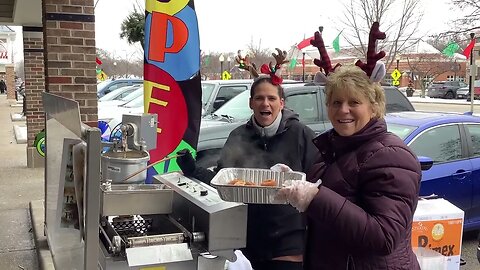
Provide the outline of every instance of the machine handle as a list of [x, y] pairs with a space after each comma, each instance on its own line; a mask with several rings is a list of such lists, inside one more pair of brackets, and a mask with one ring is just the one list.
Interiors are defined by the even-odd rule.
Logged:
[[150, 164], [144, 168], [135, 172], [128, 176], [123, 180], [120, 182], [124, 182], [130, 179], [135, 176], [159, 163], [182, 156], [182, 155], [177, 154], [169, 157], [166, 157], [155, 162]]

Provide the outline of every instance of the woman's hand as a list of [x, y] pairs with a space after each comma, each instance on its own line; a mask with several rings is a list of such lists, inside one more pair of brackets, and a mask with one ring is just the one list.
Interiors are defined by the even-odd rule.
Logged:
[[277, 194], [275, 199], [281, 200], [285, 200], [294, 207], [300, 212], [305, 212], [308, 207], [315, 196], [318, 192], [318, 187], [321, 183], [321, 179], [314, 183], [302, 180], [294, 180], [292, 181], [285, 181], [284, 185], [287, 185], [280, 190]]
[[179, 156], [176, 161], [178, 165], [181, 169], [185, 176], [191, 176], [194, 171], [195, 171], [196, 165], [195, 159], [193, 157], [188, 149], [184, 149], [177, 152], [177, 156], [178, 154]]

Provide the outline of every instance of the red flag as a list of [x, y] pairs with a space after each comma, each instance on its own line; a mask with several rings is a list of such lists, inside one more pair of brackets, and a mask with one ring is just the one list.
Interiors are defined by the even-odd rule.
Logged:
[[468, 46], [464, 49], [463, 54], [464, 55], [465, 55], [467, 59], [469, 58], [472, 51], [475, 45], [475, 39], [472, 39]]
[[102, 63], [102, 61], [97, 57], [96, 56], [96, 61], [97, 65], [101, 65]]
[[297, 45], [298, 49], [302, 50], [304, 48], [312, 44], [309, 43], [311, 42], [309, 41], [314, 39], [313, 35], [312, 37], [308, 38], [303, 40]]

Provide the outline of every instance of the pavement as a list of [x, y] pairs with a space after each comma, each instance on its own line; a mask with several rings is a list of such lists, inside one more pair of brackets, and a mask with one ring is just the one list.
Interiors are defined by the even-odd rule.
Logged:
[[[25, 127], [24, 119], [12, 121], [12, 115], [20, 114], [22, 109], [16, 102], [7, 100], [5, 95], [0, 95], [0, 123], [4, 126], [0, 130], [0, 191], [0, 240], [0, 270], [18, 270], [53, 269], [50, 253], [43, 232], [43, 217], [44, 179], [44, 168], [27, 168], [26, 143], [17, 143], [15, 136], [14, 126]], [[35, 216], [31, 214], [35, 207], [40, 209]], [[19, 137], [24, 132], [22, 128], [18, 128]], [[26, 130], [24, 136], [26, 137]]]

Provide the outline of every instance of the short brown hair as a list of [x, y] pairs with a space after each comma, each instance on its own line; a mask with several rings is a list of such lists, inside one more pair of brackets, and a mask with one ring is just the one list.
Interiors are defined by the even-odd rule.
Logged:
[[328, 75], [325, 89], [326, 99], [326, 105], [328, 106], [331, 100], [333, 92], [341, 91], [345, 92], [349, 95], [357, 96], [362, 96], [369, 100], [372, 106], [374, 113], [374, 117], [381, 120], [384, 116], [386, 111], [386, 102], [384, 90], [379, 83], [371, 82], [369, 78], [363, 70], [356, 66], [350, 65], [352, 66], [342, 66], [335, 69], [335, 72]]

